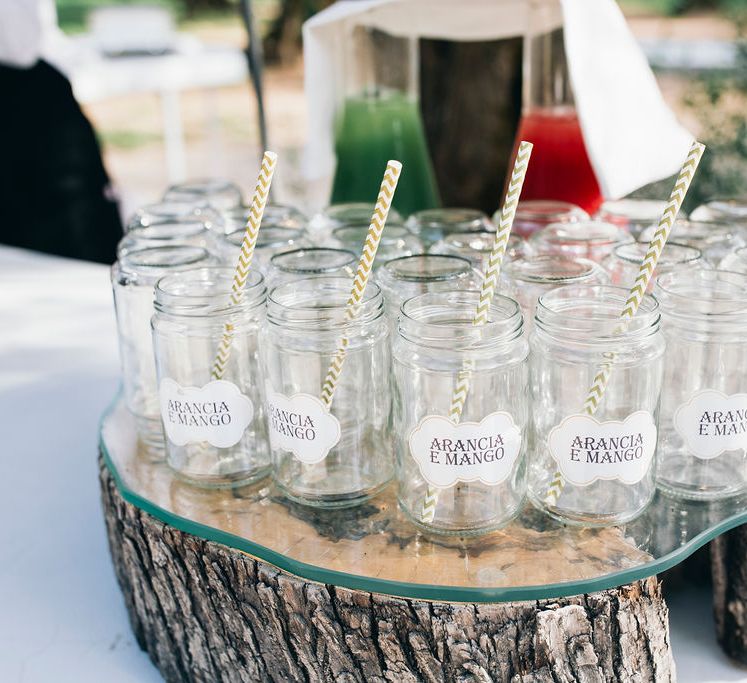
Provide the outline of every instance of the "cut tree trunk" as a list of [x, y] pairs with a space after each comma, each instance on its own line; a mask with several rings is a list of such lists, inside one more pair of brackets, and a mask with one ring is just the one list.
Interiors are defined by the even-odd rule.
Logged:
[[747, 525], [743, 525], [723, 534], [713, 540], [710, 547], [712, 576], [714, 597], [714, 610], [717, 638], [722, 648], [729, 657], [743, 664], [747, 664]]
[[471, 681], [542, 682], [673, 681], [674, 667], [668, 637], [668, 613], [655, 577], [616, 589], [581, 596], [536, 602], [488, 604], [460, 604], [405, 599], [306, 581], [234, 549], [181, 532], [123, 500], [107, 467], [100, 461], [102, 500], [113, 563], [137, 640], [168, 682], [277, 681], [356, 681]]

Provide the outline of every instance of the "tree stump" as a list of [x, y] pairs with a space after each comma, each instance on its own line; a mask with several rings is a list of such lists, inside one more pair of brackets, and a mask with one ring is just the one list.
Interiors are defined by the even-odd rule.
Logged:
[[168, 682], [199, 681], [346, 681], [504, 681], [512, 683], [574, 681], [673, 681], [674, 669], [668, 635], [668, 612], [655, 576], [617, 589], [579, 596], [535, 602], [468, 604], [406, 599], [306, 581], [237, 550], [187, 534], [160, 521], [123, 499], [107, 466], [99, 460], [102, 500], [113, 563], [136, 638]]
[[729, 657], [743, 664], [747, 664], [747, 526], [742, 525], [719, 536], [712, 541], [710, 548], [716, 630], [718, 642]]

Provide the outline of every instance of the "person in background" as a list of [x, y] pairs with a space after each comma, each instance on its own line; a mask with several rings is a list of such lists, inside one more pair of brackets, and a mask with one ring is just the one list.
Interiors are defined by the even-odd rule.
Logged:
[[122, 233], [121, 221], [94, 131], [75, 100], [69, 80], [41, 57], [47, 26], [54, 25], [54, 4], [45, 0], [0, 0], [0, 110], [0, 243], [70, 257], [105, 263], [114, 262], [117, 243]]

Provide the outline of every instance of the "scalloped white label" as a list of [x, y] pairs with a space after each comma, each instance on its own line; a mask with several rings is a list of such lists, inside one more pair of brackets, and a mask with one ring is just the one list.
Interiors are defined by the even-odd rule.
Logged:
[[715, 390], [704, 390], [693, 395], [688, 402], [680, 406], [676, 411], [673, 419], [675, 428], [695, 457], [706, 460], [715, 458], [727, 451], [736, 450], [747, 450], [747, 393], [728, 395]]
[[292, 452], [297, 459], [306, 464], [315, 464], [323, 461], [334, 446], [339, 442], [341, 435], [341, 427], [338, 419], [328, 412], [321, 400], [314, 396], [300, 392], [289, 397], [274, 391], [268, 383], [266, 386], [268, 426], [271, 446]]
[[159, 392], [161, 415], [166, 435], [171, 442], [180, 446], [190, 443], [207, 442], [218, 448], [227, 448], [235, 445], [242, 437], [245, 430], [254, 417], [254, 407], [250, 399], [242, 393], [236, 385], [224, 380], [214, 380], [201, 387], [181, 387], [176, 381], [165, 377], [160, 383]]
[[461, 482], [479, 481], [488, 485], [498, 485], [508, 478], [520, 453], [522, 437], [520, 430], [509, 413], [495, 411], [478, 422], [463, 422], [456, 424], [442, 416], [426, 416], [411, 432], [408, 439], [410, 452], [417, 463], [424, 478], [435, 487], [446, 488]]
[[652, 413], [639, 411], [630, 415], [623, 421], [599, 421], [593, 417], [581, 414], [569, 416], [551, 430], [547, 442], [550, 453], [557, 463], [560, 471], [566, 480], [577, 486], [585, 486], [599, 480], [617, 480], [630, 485], [638, 483], [649, 471], [657, 443], [657, 430]]

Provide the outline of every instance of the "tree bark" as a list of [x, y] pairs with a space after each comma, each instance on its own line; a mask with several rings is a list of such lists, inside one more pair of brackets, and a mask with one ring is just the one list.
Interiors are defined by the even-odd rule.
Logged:
[[100, 461], [102, 500], [113, 563], [137, 640], [168, 682], [276, 681], [281, 682], [496, 681], [516, 683], [589, 681], [673, 681], [674, 669], [668, 638], [668, 614], [656, 577], [595, 594], [538, 602], [487, 604], [456, 604], [405, 599], [308, 582], [235, 550], [176, 530], [123, 500], [107, 467]]
[[711, 542], [710, 550], [714, 600], [714, 610], [717, 638], [722, 648], [729, 657], [743, 664], [747, 664], [747, 525], [743, 525], [719, 536]]

